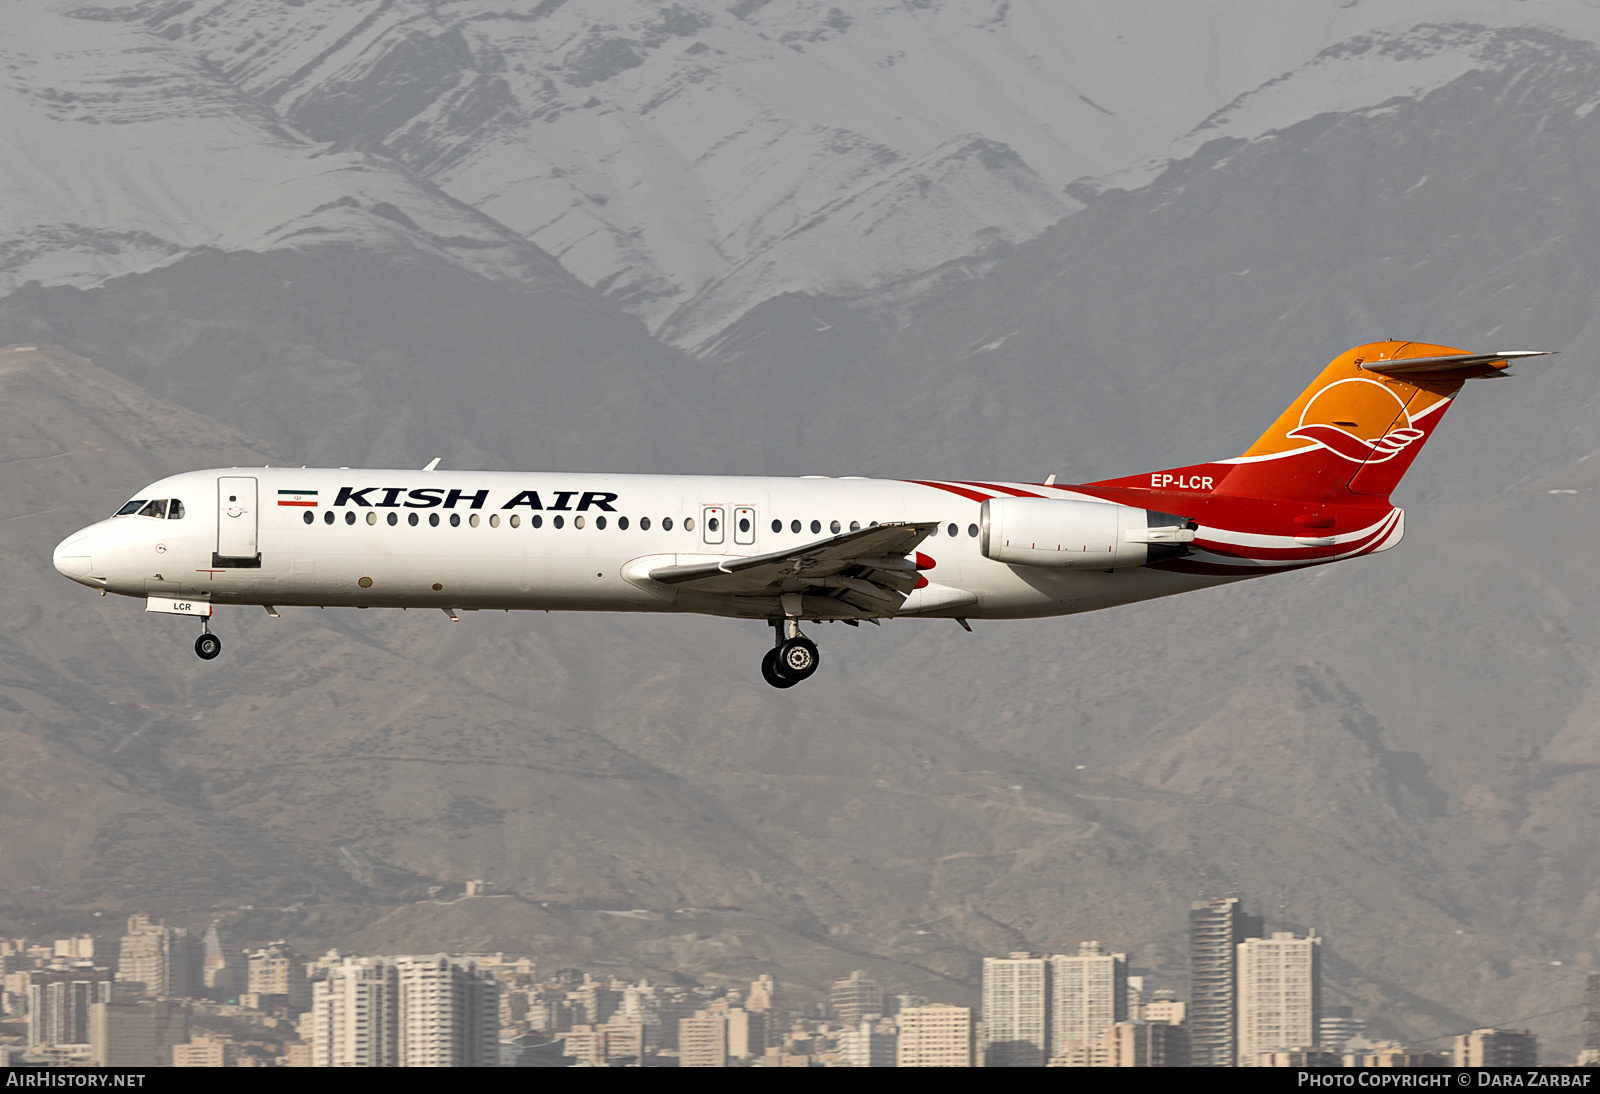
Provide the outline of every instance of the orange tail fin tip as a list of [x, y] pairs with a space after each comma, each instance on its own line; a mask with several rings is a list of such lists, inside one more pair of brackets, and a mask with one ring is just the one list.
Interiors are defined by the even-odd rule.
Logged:
[[1480, 354], [1420, 342], [1384, 341], [1358, 346], [1335, 358], [1244, 454], [1229, 460], [1108, 481], [1096, 485], [1326, 504], [1341, 500], [1368, 502], [1386, 499], [1407, 470], [1465, 380], [1500, 375], [1517, 358], [1540, 355], [1540, 351], [1508, 351]]

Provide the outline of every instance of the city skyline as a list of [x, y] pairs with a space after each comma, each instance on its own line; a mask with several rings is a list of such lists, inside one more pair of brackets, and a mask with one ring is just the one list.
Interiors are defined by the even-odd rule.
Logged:
[[[496, 1066], [561, 1063], [597, 1066], [992, 1066], [1151, 1067], [1220, 1062], [1220, 1066], [1525, 1066], [1539, 1059], [1538, 1039], [1527, 1030], [1481, 1027], [1451, 1035], [1430, 1046], [1371, 1037], [1373, 1019], [1325, 1003], [1320, 936], [1269, 929], [1238, 897], [1195, 902], [1188, 911], [1191, 968], [1198, 971], [1186, 1000], [1093, 939], [1068, 952], [1017, 951], [984, 961], [981, 1008], [970, 1008], [898, 990], [857, 969], [822, 991], [794, 991], [766, 972], [743, 984], [687, 988], [593, 976], [577, 968], [544, 970], [535, 956], [480, 954], [306, 956], [283, 939], [234, 949], [229, 930], [215, 920], [203, 931], [173, 927], [146, 913], [131, 915], [114, 949], [85, 934], [39, 943], [0, 938], [5, 1021], [23, 1020], [28, 1036], [5, 1050], [19, 1059], [74, 1065], [121, 1060], [149, 1066]], [[1600, 973], [1584, 981], [1585, 1060], [1600, 1062]], [[262, 1046], [215, 1024], [222, 1019], [292, 1032], [266, 1060]]]

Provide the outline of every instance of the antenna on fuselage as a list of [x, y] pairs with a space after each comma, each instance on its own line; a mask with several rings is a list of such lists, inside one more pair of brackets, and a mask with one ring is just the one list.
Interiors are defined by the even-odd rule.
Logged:
[[421, 469], [426, 472], [429, 472], [436, 470], [441, 461], [442, 457], [436, 457]]

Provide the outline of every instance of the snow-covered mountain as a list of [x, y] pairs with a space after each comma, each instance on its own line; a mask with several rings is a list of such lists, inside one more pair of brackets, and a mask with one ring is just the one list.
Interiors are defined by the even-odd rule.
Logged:
[[151, 266], [199, 247], [255, 250], [316, 244], [425, 249], [498, 279], [552, 272], [531, 243], [675, 343], [695, 348], [760, 302], [788, 292], [840, 296], [904, 282], [953, 263], [990, 258], [1079, 208], [1067, 185], [1172, 158], [1212, 135], [1255, 135], [1330, 110], [1351, 110], [1430, 90], [1476, 66], [1492, 65], [1481, 28], [1543, 23], [1584, 39], [1600, 38], [1600, 15], [1578, 0], [1430, 3], [1401, 0], [1240, 0], [1107, 4], [1083, 0], [880, 0], [839, 6], [819, 0], [551, 0], [512, 6], [483, 0], [65, 0], [6, 6], [0, 27], [0, 290], [30, 279], [76, 284]]

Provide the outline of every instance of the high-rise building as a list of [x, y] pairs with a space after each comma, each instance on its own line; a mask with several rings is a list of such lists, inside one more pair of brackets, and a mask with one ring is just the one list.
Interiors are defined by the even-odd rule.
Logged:
[[1105, 952], [1096, 941], [1081, 943], [1077, 955], [1056, 955], [1049, 958], [1051, 987], [1051, 1054], [1060, 1055], [1097, 1044], [1114, 1024], [1127, 1019], [1127, 968], [1125, 954]]
[[750, 983], [745, 1002], [745, 1009], [766, 1014], [768, 1018], [768, 1030], [775, 1030], [779, 1024], [780, 1010], [779, 987], [773, 976], [769, 974], [763, 974]]
[[93, 1004], [110, 1002], [113, 976], [110, 969], [83, 965], [56, 965], [26, 973], [28, 980], [28, 1042], [30, 1048], [46, 1045], [90, 1044], [90, 1009]]
[[169, 1001], [95, 1003], [91, 1008], [90, 1055], [92, 1067], [165, 1067], [171, 1065], [173, 1046], [189, 1041], [188, 1012], [185, 1005]]
[[397, 1023], [399, 1067], [492, 1067], [498, 1065], [498, 1003], [499, 983], [493, 976], [480, 973], [473, 962], [442, 955], [393, 957], [398, 979], [400, 1010]]
[[604, 1061], [643, 1063], [645, 1050], [644, 1026], [619, 1015], [614, 1017], [608, 1022], [596, 1028], [604, 1037]]
[[563, 1045], [563, 1056], [594, 1066], [603, 1066], [606, 1061], [605, 1045], [606, 1039], [602, 1029], [585, 1023], [577, 1023], [559, 1037]]
[[597, 981], [586, 975], [581, 983], [567, 993], [567, 1001], [573, 1012], [573, 1021], [593, 1025], [606, 1023], [620, 1006], [623, 998], [623, 992]]
[[499, 1065], [499, 981], [470, 960], [437, 955], [343, 959], [339, 965], [328, 967], [326, 978], [313, 984], [312, 1051], [314, 1066], [399, 1066], [478, 1067]]
[[894, 1023], [884, 1019], [864, 1018], [858, 1023], [840, 1030], [837, 1041], [841, 1066], [858, 1067], [897, 1067], [897, 1032]]
[[1592, 973], [1587, 975], [1584, 999], [1585, 1014], [1582, 1025], [1583, 1046], [1576, 1061], [1579, 1066], [1600, 1066], [1600, 974]]
[[383, 958], [345, 958], [340, 964], [327, 969], [325, 978], [314, 983], [311, 1024], [312, 1067], [385, 1067], [398, 1065], [399, 980], [395, 965]]
[[883, 1015], [883, 993], [881, 987], [858, 969], [849, 978], [833, 982], [829, 996], [830, 1012], [842, 1025], [851, 1026], [856, 1025], [865, 1018]]
[[765, 1052], [768, 1040], [767, 1012], [753, 1011], [740, 1007], [731, 1007], [726, 1010], [727, 1028], [727, 1053], [730, 1058], [742, 1060], [762, 1056]]
[[116, 980], [143, 983], [146, 994], [159, 998], [183, 998], [199, 994], [201, 983], [201, 957], [197, 940], [183, 929], [166, 927], [143, 914], [129, 917], [126, 934], [121, 938]]
[[216, 1068], [236, 1066], [239, 1056], [239, 1046], [229, 1038], [217, 1036], [201, 1036], [193, 1039], [187, 1043], [174, 1045], [171, 1050], [173, 1068]]
[[897, 1067], [973, 1067], [974, 1032], [971, 1009], [941, 1003], [922, 1006], [902, 1008], [896, 1016], [899, 1033], [897, 1048]]
[[1315, 1047], [1320, 1030], [1320, 939], [1314, 936], [1301, 939], [1290, 932], [1276, 932], [1269, 938], [1248, 938], [1237, 945], [1237, 1065], [1259, 1066], [1263, 1054]]
[[1238, 943], [1261, 934], [1261, 918], [1245, 915], [1238, 898], [1218, 898], [1191, 905], [1189, 929], [1191, 972], [1188, 1014], [1192, 1066], [1234, 1066], [1237, 1052], [1237, 993], [1236, 964]]
[[1153, 1024], [1185, 1025], [1187, 1016], [1187, 1005], [1175, 998], [1174, 992], [1168, 989], [1159, 989], [1154, 994], [1154, 998], [1144, 1004], [1143, 1011], [1143, 1019]]
[[986, 1067], [1043, 1066], [1049, 1057], [1050, 1014], [1049, 961], [1025, 952], [1013, 952], [1007, 959], [985, 958], [983, 974], [983, 1035]]
[[1082, 1066], [1111, 1067], [1178, 1067], [1189, 1066], [1188, 1031], [1181, 1026], [1162, 1022], [1125, 1021], [1114, 1024], [1090, 1051], [1056, 1059], [1061, 1062], [1069, 1062]]
[[678, 1050], [680, 1067], [727, 1067], [727, 1021], [724, 1013], [701, 1009], [692, 1016], [680, 1018], [678, 1022]]
[[1537, 1067], [1537, 1037], [1529, 1030], [1479, 1029], [1456, 1037], [1454, 1043], [1454, 1063], [1456, 1067]]
[[222, 998], [226, 999], [245, 989], [247, 982], [247, 967], [242, 953], [230, 941], [218, 924], [213, 923], [202, 938], [202, 979], [204, 988]]
[[1365, 1022], [1355, 1017], [1352, 1006], [1326, 1006], [1322, 1008], [1316, 1044], [1330, 1051], [1342, 1053], [1347, 1042], [1365, 1033]]
[[248, 993], [280, 1001], [296, 1011], [304, 1010], [311, 1005], [311, 990], [305, 974], [305, 961], [283, 939], [248, 954]]
[[[627, 986], [622, 993], [622, 1000], [614, 1019], [620, 1018], [641, 1025], [645, 1051], [656, 1049], [662, 1045], [663, 1023], [660, 992], [646, 981], [642, 981], [638, 984]], [[676, 1031], [676, 1015], [672, 1021], [674, 1038]]]
[[54, 956], [59, 959], [64, 958], [70, 961], [92, 962], [95, 955], [95, 943], [92, 935], [82, 935], [69, 938], [54, 940]]

